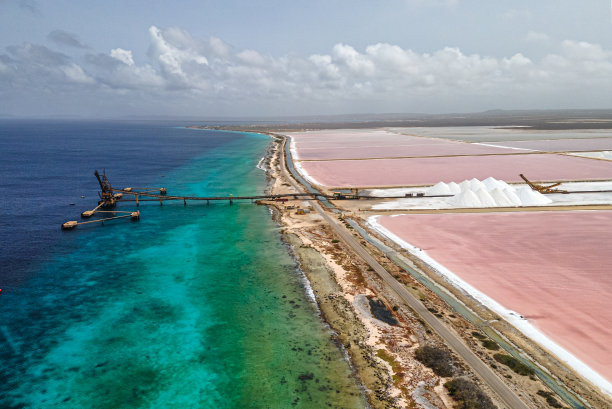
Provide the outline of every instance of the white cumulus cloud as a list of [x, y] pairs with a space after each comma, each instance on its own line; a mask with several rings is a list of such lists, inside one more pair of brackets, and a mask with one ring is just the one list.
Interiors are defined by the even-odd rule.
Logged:
[[150, 42], [146, 61], [135, 61], [132, 50], [116, 47], [108, 53], [86, 54], [83, 61], [40, 45], [29, 43], [8, 47], [6, 53], [0, 53], [0, 85], [11, 84], [12, 89], [26, 88], [34, 94], [36, 89], [61, 89], [66, 85], [73, 92], [81, 85], [89, 97], [97, 88], [102, 96], [117, 91], [127, 103], [132, 98], [155, 100], [162, 104], [184, 107], [182, 112], [199, 112], [200, 107], [215, 109], [221, 106], [235, 115], [288, 113], [293, 114], [338, 111], [349, 112], [364, 111], [373, 112], [485, 110], [494, 107], [508, 108], [592, 106], [592, 101], [605, 101], [612, 92], [612, 52], [597, 44], [567, 40], [557, 44], [540, 33], [528, 33], [526, 39], [551, 42], [548, 54], [534, 59], [527, 51], [499, 57], [466, 52], [458, 47], [448, 47], [422, 52], [387, 43], [372, 44], [361, 49], [342, 43], [332, 45], [328, 51], [307, 55], [271, 56], [254, 49], [237, 49], [218, 38], [199, 39], [179, 28], [158, 28], [153, 26], [149, 28]]
[[132, 53], [130, 50], [120, 49], [122, 48], [111, 49], [110, 56], [112, 57], [119, 61], [120, 61], [129, 66], [133, 66], [134, 64]]

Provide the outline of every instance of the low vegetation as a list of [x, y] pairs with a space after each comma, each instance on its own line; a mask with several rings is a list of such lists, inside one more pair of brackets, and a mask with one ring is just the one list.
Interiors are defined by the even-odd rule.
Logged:
[[546, 398], [546, 401], [549, 406], [555, 408], [563, 408], [564, 406], [558, 402], [551, 392], [546, 391], [542, 390], [540, 390], [536, 393], [539, 395]]
[[402, 368], [385, 349], [378, 349], [376, 352], [376, 356], [380, 358], [386, 362], [390, 365], [394, 373], [393, 378], [394, 382], [398, 381], [404, 375], [402, 372]]
[[519, 360], [509, 355], [498, 353], [493, 356], [495, 360], [507, 366], [511, 369], [516, 373], [523, 376], [529, 376], [535, 373], [533, 369], [519, 361]]
[[448, 390], [449, 394], [457, 404], [455, 406], [456, 409], [496, 409], [496, 407], [488, 396], [474, 383], [464, 378], [455, 378], [445, 383], [444, 386]]
[[486, 339], [482, 341], [482, 345], [486, 348], [490, 350], [498, 350], [500, 349], [499, 345], [495, 342], [491, 340]]
[[486, 336], [485, 336], [480, 333], [476, 331], [473, 331], [472, 334], [474, 337], [480, 340], [482, 340], [486, 339]]
[[449, 377], [453, 375], [455, 371], [455, 368], [452, 356], [448, 350], [426, 345], [418, 348], [415, 352], [415, 358], [426, 366], [432, 369], [436, 375], [443, 377]]

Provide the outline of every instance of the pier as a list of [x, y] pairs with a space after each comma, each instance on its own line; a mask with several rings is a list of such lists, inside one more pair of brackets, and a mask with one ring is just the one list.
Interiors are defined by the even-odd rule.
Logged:
[[161, 205], [166, 201], [182, 201], [185, 206], [189, 202], [219, 202], [226, 202], [231, 205], [236, 201], [242, 201], [247, 200], [253, 202], [261, 200], [274, 200], [278, 201], [308, 199], [338, 199], [338, 196], [331, 196], [318, 193], [296, 193], [243, 196], [213, 196], [209, 197], [189, 196], [176, 196], [167, 194], [167, 189], [163, 187], [139, 187], [113, 188], [106, 176], [105, 172], [101, 174], [96, 170], [94, 173], [100, 185], [100, 200], [94, 209], [86, 210], [81, 213], [81, 218], [89, 218], [97, 215], [104, 216], [108, 215], [111, 217], [103, 217], [98, 219], [78, 222], [74, 220], [63, 223], [61, 227], [65, 230], [71, 230], [80, 225], [99, 223], [103, 226], [105, 221], [128, 218], [137, 222], [140, 218], [140, 211], [119, 211], [114, 209], [119, 202], [134, 202], [138, 208], [141, 202], [157, 202]]
[[[358, 200], [363, 199], [367, 200], [394, 199], [415, 199], [439, 197], [449, 197], [453, 195], [426, 195], [421, 192], [406, 193], [400, 196], [389, 196], [381, 197], [361, 194], [357, 188], [350, 189], [350, 193], [343, 191], [334, 191], [332, 195], [324, 194], [313, 188], [307, 192], [276, 194], [268, 194], [248, 196], [235, 196], [231, 194], [227, 196], [212, 196], [208, 197], [192, 196], [182, 196], [168, 195], [165, 187], [137, 187], [113, 188], [105, 174], [100, 174], [96, 169], [94, 173], [100, 185], [100, 200], [95, 208], [91, 210], [86, 210], [81, 213], [81, 218], [89, 218], [95, 215], [104, 216], [108, 214], [111, 216], [87, 221], [69, 221], [62, 224], [62, 229], [67, 230], [73, 229], [80, 225], [99, 223], [103, 226], [105, 221], [128, 218], [134, 221], [140, 220], [140, 211], [113, 210], [118, 202], [134, 202], [138, 208], [141, 202], [157, 202], [161, 205], [166, 201], [182, 201], [185, 206], [188, 202], [206, 202], [207, 206], [211, 202], [226, 202], [231, 205], [236, 201], [248, 201], [252, 203], [262, 201], [317, 200], [332, 207], [329, 200]], [[570, 194], [575, 193], [600, 193], [609, 191], [558, 191], [549, 188], [557, 185], [544, 187], [543, 194], [560, 193]]]

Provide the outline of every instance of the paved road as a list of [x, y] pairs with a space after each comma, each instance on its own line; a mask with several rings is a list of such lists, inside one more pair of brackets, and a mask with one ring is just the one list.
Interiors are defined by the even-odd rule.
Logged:
[[[446, 342], [473, 370], [501, 399], [510, 409], [528, 409], [527, 405], [495, 374], [491, 368], [472, 352], [456, 334], [452, 332], [399, 282], [359, 243], [348, 229], [338, 221], [327, 214], [315, 200], [308, 200], [313, 207], [330, 225], [347, 245], [375, 271], [387, 285], [391, 287], [404, 302], [408, 305]], [[281, 151], [282, 163], [282, 170], [284, 175], [297, 191], [301, 191], [300, 187], [289, 174], [284, 163], [284, 155]]]

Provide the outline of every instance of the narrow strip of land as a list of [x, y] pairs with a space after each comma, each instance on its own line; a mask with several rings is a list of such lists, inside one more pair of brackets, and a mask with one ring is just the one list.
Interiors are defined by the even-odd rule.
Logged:
[[[353, 236], [350, 231], [327, 214], [315, 200], [308, 200], [313, 207], [334, 230], [346, 244], [376, 272], [386, 284], [394, 290], [400, 298], [438, 334], [474, 371], [507, 406], [512, 409], [528, 409], [527, 405], [483, 362], [473, 353], [457, 335], [452, 332], [439, 320], [377, 261]], [[280, 160], [283, 175], [293, 186], [298, 191], [302, 190], [290, 175], [287, 169], [284, 152], [281, 151]]]

